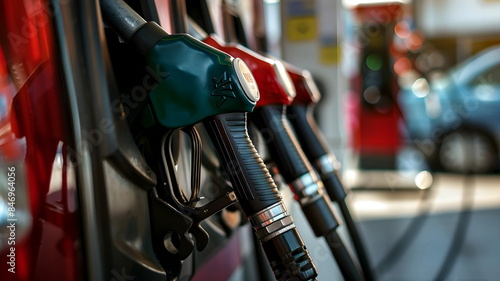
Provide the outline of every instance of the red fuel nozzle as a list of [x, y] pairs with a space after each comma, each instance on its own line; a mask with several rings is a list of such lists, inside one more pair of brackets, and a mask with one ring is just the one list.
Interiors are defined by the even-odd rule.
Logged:
[[283, 64], [279, 61], [268, 58], [238, 44], [226, 43], [216, 36], [212, 34], [206, 38], [203, 42], [222, 51], [227, 53], [232, 56], [237, 57], [243, 60], [251, 71], [258, 85], [261, 96], [260, 100], [256, 103], [256, 108], [270, 104], [279, 104], [290, 105], [295, 97], [295, 88]]
[[296, 96], [292, 103], [293, 105], [304, 104], [315, 104], [319, 102], [321, 95], [312, 77], [311, 73], [307, 70], [302, 69], [287, 63], [283, 63], [292, 81], [296, 91]]

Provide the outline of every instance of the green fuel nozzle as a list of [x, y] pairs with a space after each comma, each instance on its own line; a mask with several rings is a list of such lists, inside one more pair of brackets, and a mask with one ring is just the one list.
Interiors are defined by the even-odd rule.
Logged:
[[177, 128], [198, 123], [209, 116], [232, 112], [251, 112], [259, 98], [258, 88], [249, 69], [241, 59], [236, 59], [186, 34], [169, 34], [154, 22], [147, 22], [122, 1], [108, 0], [100, 2], [106, 24], [128, 42], [138, 51], [147, 58], [148, 67], [165, 73], [166, 77], [159, 85], [149, 92], [150, 103], [157, 122], [167, 128]]
[[210, 47], [188, 35], [169, 35], [157, 42], [147, 54], [148, 65], [154, 69], [158, 68], [167, 73], [167, 77], [153, 90], [149, 94], [153, 111], [159, 123], [168, 128], [178, 127], [195, 124], [210, 116], [233, 112], [251, 112], [259, 97], [257, 85], [251, 80], [246, 82], [245, 77], [253, 79], [250, 72], [242, 60], [233, 58], [226, 54]]

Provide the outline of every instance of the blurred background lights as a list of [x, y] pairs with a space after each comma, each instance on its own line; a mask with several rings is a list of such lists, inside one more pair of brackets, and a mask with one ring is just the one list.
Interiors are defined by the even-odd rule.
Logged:
[[413, 83], [412, 87], [412, 91], [417, 97], [422, 98], [426, 97], [430, 92], [430, 87], [426, 79], [424, 78], [419, 78]]
[[377, 71], [381, 69], [383, 64], [382, 59], [379, 54], [374, 53], [369, 55], [368, 55], [366, 59], [366, 64], [369, 69], [373, 71]]
[[431, 173], [427, 171], [420, 171], [415, 177], [415, 183], [418, 188], [422, 190], [427, 189], [432, 185], [433, 181], [433, 177]]

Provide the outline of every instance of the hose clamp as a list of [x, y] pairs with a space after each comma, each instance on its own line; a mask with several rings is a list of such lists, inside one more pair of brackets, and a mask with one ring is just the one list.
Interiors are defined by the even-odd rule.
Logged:
[[319, 177], [315, 171], [309, 171], [309, 172], [301, 176], [289, 184], [298, 198], [301, 205], [304, 206], [313, 201], [313, 198], [317, 198], [316, 194], [317, 195], [322, 193], [324, 188], [323, 184], [319, 178]]
[[294, 228], [295, 228], [295, 226], [293, 220], [291, 216], [287, 216], [270, 224], [265, 227], [260, 228], [255, 230], [256, 236], [259, 240], [263, 243], [270, 240], [283, 233]]
[[332, 173], [334, 173], [338, 164], [338, 163], [335, 157], [331, 154], [325, 154], [319, 158], [314, 162], [314, 166], [318, 172], [322, 175], [326, 175]]
[[258, 228], [263, 227], [270, 224], [275, 221], [280, 219], [286, 216], [288, 216], [286, 208], [282, 202], [279, 202], [264, 209], [257, 213], [253, 215], [249, 218], [253, 226]]
[[286, 208], [282, 202], [278, 202], [251, 216], [249, 219], [251, 223], [254, 228], [257, 237], [262, 243], [271, 239], [291, 229], [295, 228], [292, 217], [288, 215]]

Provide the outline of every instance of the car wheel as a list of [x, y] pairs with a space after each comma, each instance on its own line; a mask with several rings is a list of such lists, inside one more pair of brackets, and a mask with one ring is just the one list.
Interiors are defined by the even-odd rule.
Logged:
[[439, 164], [444, 171], [458, 173], [465, 173], [469, 172], [476, 173], [483, 173], [492, 172], [496, 166], [498, 158], [496, 145], [492, 138], [483, 132], [476, 130], [462, 128], [458, 130], [453, 131], [446, 136], [438, 147], [437, 153]]

